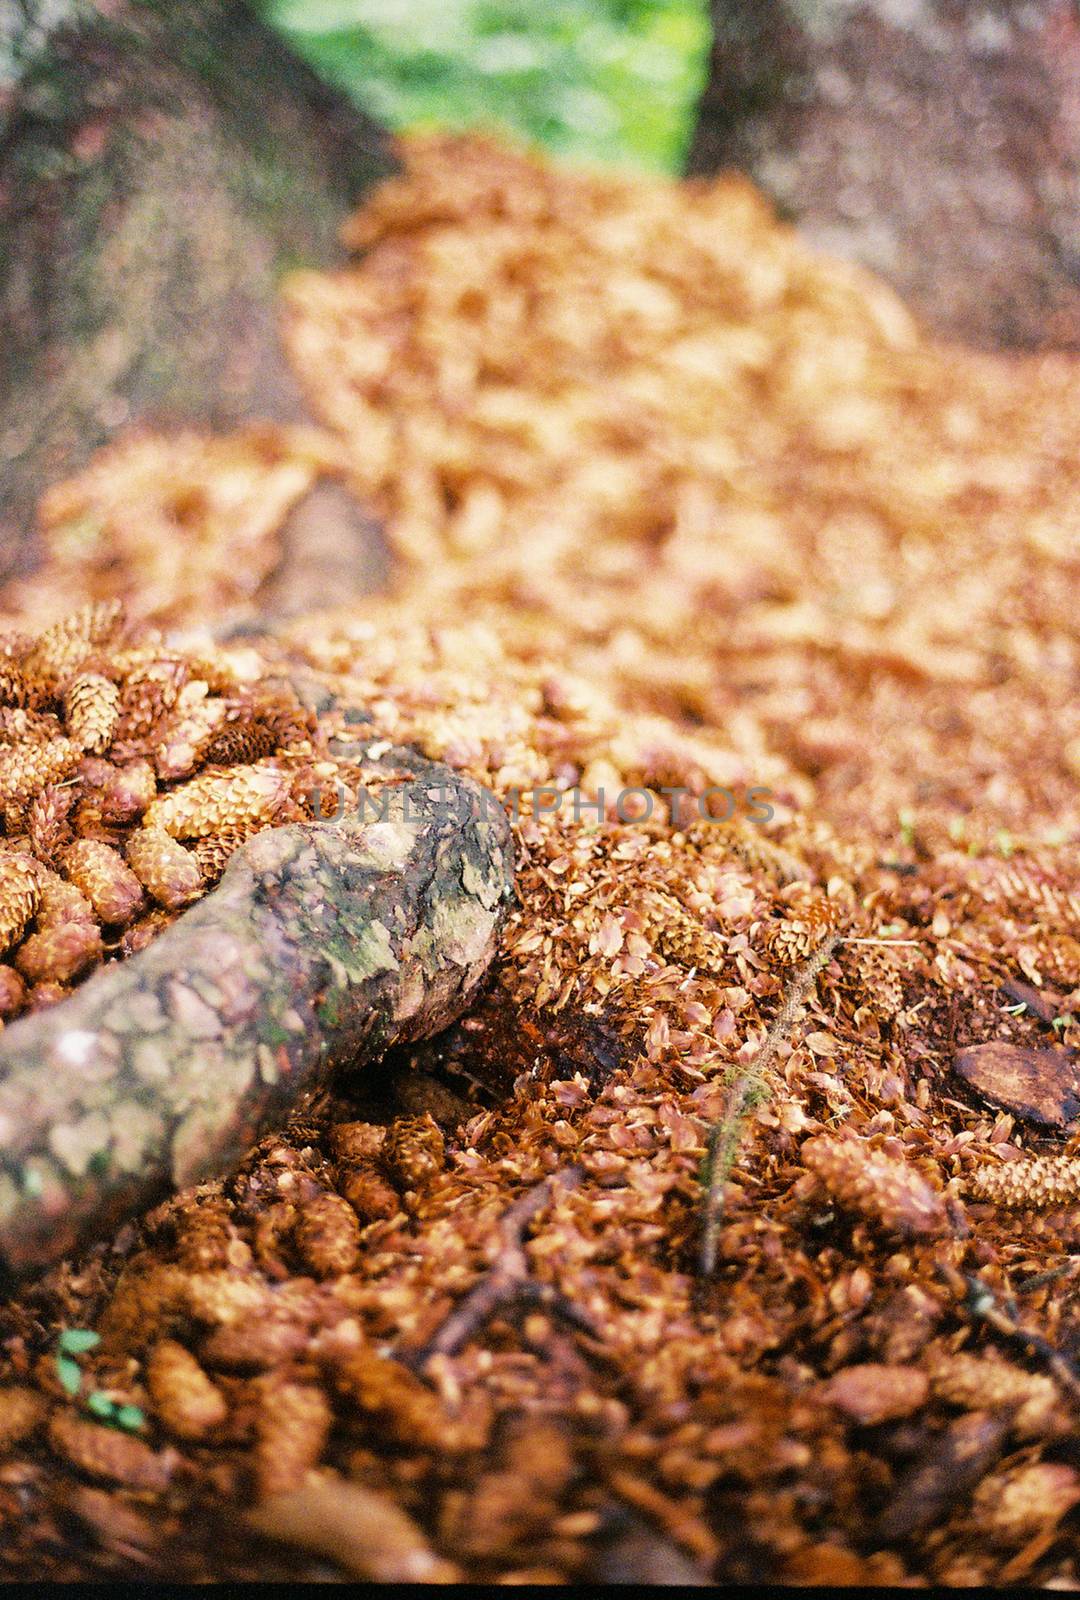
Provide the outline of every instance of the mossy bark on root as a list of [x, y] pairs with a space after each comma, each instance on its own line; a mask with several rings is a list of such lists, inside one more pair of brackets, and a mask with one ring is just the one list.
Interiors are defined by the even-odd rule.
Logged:
[[266, 830], [236, 852], [219, 886], [140, 955], [102, 970], [61, 1005], [20, 1020], [0, 1035], [0, 1270], [14, 1278], [53, 1263], [169, 1191], [227, 1171], [258, 1136], [277, 1125], [338, 1066], [363, 1064], [393, 1045], [435, 1033], [462, 1012], [493, 956], [512, 886], [513, 862], [508, 820], [493, 796], [441, 766], [397, 750], [413, 774], [409, 781], [381, 790], [376, 807], [338, 820]]

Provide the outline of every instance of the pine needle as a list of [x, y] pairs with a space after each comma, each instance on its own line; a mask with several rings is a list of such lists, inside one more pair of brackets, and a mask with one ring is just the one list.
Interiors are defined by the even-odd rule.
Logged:
[[703, 1194], [702, 1222], [698, 1266], [699, 1279], [706, 1281], [714, 1274], [728, 1180], [741, 1143], [748, 1114], [761, 1097], [765, 1088], [765, 1076], [772, 1064], [780, 1043], [789, 1032], [799, 1009], [810, 993], [821, 970], [827, 965], [840, 938], [833, 933], [794, 969], [784, 986], [781, 1006], [757, 1053], [732, 1086], [726, 1111], [710, 1127], [701, 1174]]

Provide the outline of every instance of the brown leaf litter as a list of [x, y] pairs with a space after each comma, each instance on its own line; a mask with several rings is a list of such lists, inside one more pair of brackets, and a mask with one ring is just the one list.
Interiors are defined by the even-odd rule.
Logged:
[[[993, 357], [934, 346], [869, 275], [810, 253], [740, 179], [683, 185], [564, 170], [476, 138], [409, 141], [402, 175], [383, 185], [349, 226], [353, 265], [286, 285], [286, 342], [323, 427], [217, 440], [137, 434], [45, 500], [50, 567], [6, 596], [16, 639], [6, 654], [0, 787], [21, 828], [5, 851], [4, 925], [16, 950], [57, 924], [84, 931], [33, 961], [31, 983], [66, 983], [134, 893], [126, 876], [75, 840], [104, 842], [170, 916], [185, 897], [175, 853], [265, 819], [286, 761], [251, 738], [212, 744], [268, 678], [308, 676], [382, 736], [468, 771], [516, 809], [519, 901], [486, 996], [450, 1033], [308, 1108], [225, 1181], [180, 1195], [0, 1311], [0, 1571], [10, 1576], [361, 1576], [588, 1582], [636, 1563], [722, 1581], [1076, 1585], [1077, 1352], [1075, 1122], [1032, 1123], [1018, 1097], [992, 1105], [952, 1072], [958, 1051], [1077, 1049], [1080, 976], [1080, 643], [1073, 597], [1080, 567], [1080, 392], [1073, 359]], [[266, 570], [286, 507], [328, 472], [381, 515], [400, 562], [393, 595], [299, 621], [225, 665], [176, 631], [232, 615]], [[707, 1282], [698, 1278], [705, 1152], [805, 962], [836, 938], [743, 1107]], [[174, 631], [121, 648], [43, 620], [121, 594], [133, 619]], [[97, 1329], [76, 1397], [55, 1380], [62, 1325]], [[125, 1435], [87, 1409], [94, 1393], [142, 1410], [145, 1424]], [[9, 1016], [23, 1005], [18, 959], [1, 994]], [[1003, 986], [1055, 994], [1049, 1018]]]

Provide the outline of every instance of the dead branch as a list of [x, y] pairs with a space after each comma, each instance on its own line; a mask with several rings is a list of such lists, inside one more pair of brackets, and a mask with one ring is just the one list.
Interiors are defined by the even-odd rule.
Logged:
[[594, 1336], [596, 1329], [580, 1309], [572, 1306], [551, 1286], [533, 1281], [524, 1244], [527, 1229], [548, 1205], [579, 1186], [584, 1176], [583, 1168], [571, 1166], [534, 1185], [520, 1196], [501, 1217], [497, 1228], [500, 1245], [491, 1265], [410, 1363], [420, 1370], [436, 1355], [454, 1355], [476, 1335], [498, 1310], [523, 1299], [541, 1306]]
[[945, 1263], [937, 1263], [938, 1274], [960, 1300], [963, 1310], [972, 1320], [984, 1322], [1005, 1340], [1041, 1362], [1073, 1402], [1080, 1403], [1080, 1374], [1072, 1362], [1040, 1333], [1021, 1324], [1016, 1306], [1004, 1303], [978, 1273], [964, 1273]]

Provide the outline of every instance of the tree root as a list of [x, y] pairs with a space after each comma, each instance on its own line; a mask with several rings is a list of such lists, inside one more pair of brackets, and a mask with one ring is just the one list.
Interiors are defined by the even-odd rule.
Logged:
[[434, 1033], [462, 1012], [493, 957], [512, 886], [512, 850], [508, 819], [493, 797], [442, 765], [392, 749], [382, 763], [407, 760], [411, 781], [382, 789], [377, 821], [360, 817], [266, 830], [236, 851], [219, 886], [141, 954], [101, 971], [61, 1004], [19, 1020], [0, 1035], [0, 1266], [11, 1278], [43, 1268], [177, 1188], [220, 1174], [323, 1083], [334, 1065], [359, 1066], [392, 1046]]

